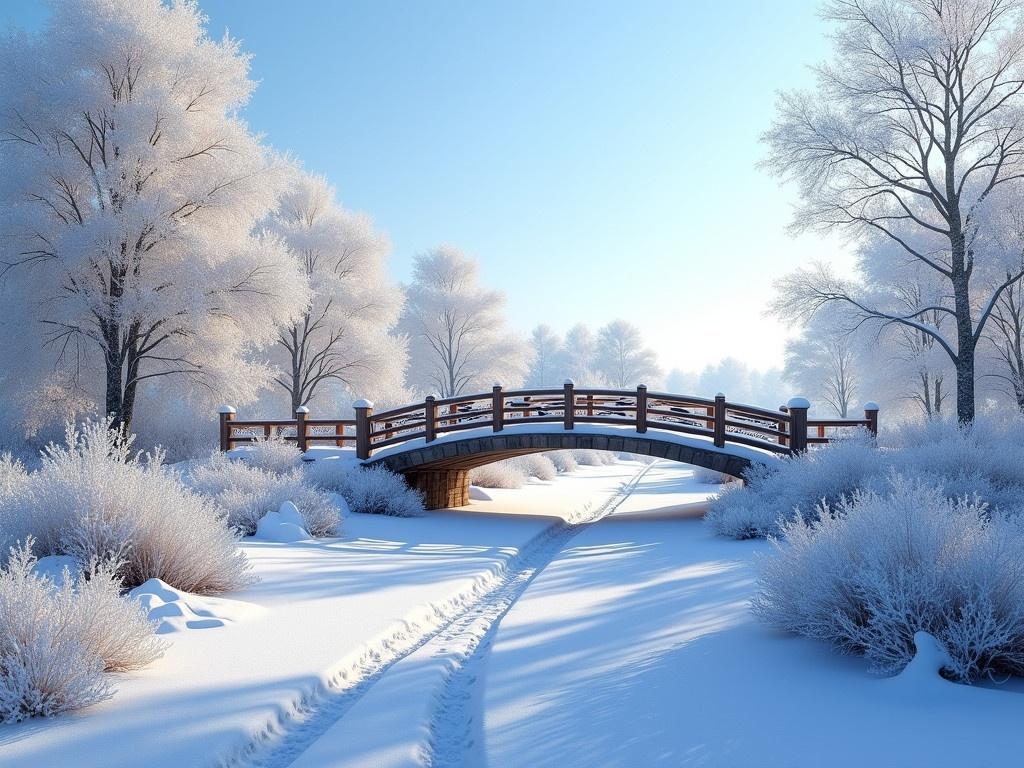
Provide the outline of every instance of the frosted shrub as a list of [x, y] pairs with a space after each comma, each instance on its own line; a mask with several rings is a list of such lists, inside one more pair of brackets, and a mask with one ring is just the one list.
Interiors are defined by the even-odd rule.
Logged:
[[66, 579], [59, 585], [31, 571], [35, 561], [29, 539], [24, 546], [12, 550], [5, 569], [0, 570], [0, 721], [8, 723], [39, 715], [48, 716], [84, 707], [108, 698], [114, 692], [103, 672], [139, 669], [162, 655], [163, 645], [156, 637], [144, 611], [138, 602], [120, 596], [120, 581], [112, 568], [95, 565], [86, 578]]
[[238, 457], [253, 467], [276, 474], [286, 474], [300, 466], [302, 453], [295, 444], [287, 442], [278, 436], [271, 439], [259, 439], [240, 449], [236, 449]]
[[406, 517], [417, 516], [424, 512], [423, 496], [418, 491], [409, 487], [402, 476], [380, 466], [363, 467], [338, 460], [321, 460], [313, 463], [306, 468], [310, 478], [320, 487], [335, 491], [343, 497], [351, 510], [358, 513]]
[[297, 467], [281, 475], [228, 457], [216, 452], [203, 464], [192, 469], [190, 477], [191, 487], [199, 493], [212, 499], [218, 506], [227, 511], [227, 524], [248, 536], [255, 534], [258, 522], [268, 511], [277, 511], [284, 502], [290, 501], [297, 507], [303, 519], [306, 531], [317, 537], [336, 535], [340, 524], [338, 511], [328, 495], [309, 482], [302, 468]]
[[483, 488], [514, 489], [522, 487], [529, 479], [520, 467], [511, 464], [504, 460], [472, 468], [469, 474], [470, 482], [474, 485]]
[[950, 498], [977, 494], [994, 509], [1012, 510], [1024, 506], [1024, 419], [1017, 417], [1004, 420], [980, 417], [970, 427], [961, 427], [954, 421], [934, 420], [918, 425], [904, 427], [886, 436], [885, 457], [896, 472], [928, 479], [943, 488]]
[[[475, 468], [470, 471], [470, 483], [483, 488], [493, 488], [514, 489], [522, 487], [531, 477], [544, 481], [555, 480], [559, 471], [549, 454], [528, 454], [505, 459]], [[564, 466], [577, 467], [569, 452], [559, 452], [558, 460]], [[567, 461], [572, 461], [571, 466]]]
[[832, 506], [858, 489], [886, 492], [893, 474], [923, 479], [942, 490], [949, 499], [976, 495], [992, 509], [1015, 513], [1024, 507], [1024, 422], [1020, 418], [998, 421], [979, 419], [972, 426], [962, 427], [953, 422], [935, 420], [922, 424], [901, 427], [884, 435], [880, 449], [866, 436], [841, 440], [769, 466], [755, 466], [745, 475], [746, 487], [728, 489], [709, 505], [707, 520], [716, 532], [738, 539], [779, 534], [781, 520], [801, 516], [813, 516], [820, 501]]
[[551, 461], [559, 473], [567, 473], [575, 471], [579, 466], [571, 450], [559, 450], [545, 453], [544, 455]]
[[847, 652], [864, 655], [876, 672], [891, 673], [901, 670], [914, 654], [914, 632], [927, 631], [941, 642], [951, 658], [944, 674], [956, 680], [969, 681], [987, 675], [1024, 674], [1024, 519], [989, 512], [977, 500], [949, 500], [942, 489], [896, 476], [889, 492], [858, 491], [834, 508], [822, 507], [817, 520], [790, 519], [782, 525], [783, 540], [774, 540], [775, 553], [760, 559], [759, 590], [753, 602], [754, 612], [775, 627], [829, 642]]
[[25, 493], [29, 477], [21, 461], [13, 458], [10, 453], [2, 453], [0, 457], [0, 553], [19, 540], [23, 540], [32, 532], [28, 530], [29, 520], [22, 510], [11, 504], [11, 500]]
[[182, 591], [212, 593], [234, 590], [250, 582], [247, 564], [223, 518], [223, 513], [214, 504], [184, 487], [176, 473], [164, 466], [160, 455], [142, 457], [131, 454], [131, 441], [108, 429], [108, 421], [86, 423], [81, 429], [68, 424], [65, 446], [50, 445], [43, 453], [41, 468], [27, 476], [15, 494], [0, 498], [0, 515], [9, 542], [35, 535], [39, 554], [70, 554], [84, 564], [112, 559], [119, 560], [118, 574], [126, 589], [152, 578], [159, 578]]
[[617, 459], [615, 455], [609, 452], [589, 449], [573, 449], [572, 454], [577, 463], [584, 466], [604, 466], [616, 463]]
[[871, 439], [861, 438], [841, 440], [797, 456], [784, 458], [770, 464], [754, 464], [745, 475], [743, 488], [737, 485], [725, 487], [720, 495], [709, 504], [705, 519], [718, 534], [743, 539], [779, 534], [782, 520], [815, 515], [820, 502], [833, 505], [859, 488], [884, 480], [886, 468], [883, 458]]
[[529, 454], [521, 456], [515, 457], [507, 460], [511, 466], [519, 468], [524, 475], [544, 481], [550, 481], [555, 479], [557, 475], [557, 471], [555, 466], [551, 460], [542, 454]]

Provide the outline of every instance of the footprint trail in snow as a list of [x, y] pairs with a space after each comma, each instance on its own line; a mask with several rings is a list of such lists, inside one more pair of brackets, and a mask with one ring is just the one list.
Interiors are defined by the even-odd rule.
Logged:
[[621, 486], [598, 509], [585, 509], [569, 520], [555, 522], [528, 542], [493, 579], [442, 605], [431, 606], [435, 620], [426, 625], [403, 623], [402, 627], [363, 652], [352, 663], [335, 672], [326, 687], [294, 703], [291, 710], [237, 752], [216, 763], [223, 768], [284, 768], [294, 761], [347, 714], [392, 668], [415, 653], [446, 656], [450, 667], [439, 690], [434, 690], [429, 738], [421, 761], [432, 768], [463, 765], [483, 747], [477, 673], [499, 623], [539, 572], [556, 557], [580, 530], [613, 512], [632, 493], [652, 465], [648, 464]]

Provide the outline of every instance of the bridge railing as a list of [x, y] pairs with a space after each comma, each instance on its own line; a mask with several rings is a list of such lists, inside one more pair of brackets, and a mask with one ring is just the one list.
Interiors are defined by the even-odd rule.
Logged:
[[496, 384], [490, 393], [443, 398], [427, 397], [424, 402], [375, 413], [370, 401], [354, 402], [355, 420], [311, 419], [307, 408], [298, 409], [294, 420], [237, 421], [233, 407], [220, 409], [220, 440], [222, 451], [238, 445], [276, 436], [296, 442], [300, 450], [325, 442], [339, 447], [354, 446], [358, 457], [368, 459], [374, 451], [416, 439], [432, 442], [442, 435], [481, 428], [500, 433], [507, 426], [549, 423], [570, 431], [580, 424], [628, 427], [641, 434], [651, 429], [710, 438], [714, 445], [739, 444], [785, 455], [806, 450], [810, 445], [828, 443], [834, 436], [858, 427], [877, 435], [878, 405], [867, 403], [862, 419], [808, 419], [809, 402], [797, 397], [775, 411], [727, 401], [722, 393], [711, 399], [648, 391], [643, 384], [635, 389], [577, 388], [568, 380], [561, 389], [504, 390]]

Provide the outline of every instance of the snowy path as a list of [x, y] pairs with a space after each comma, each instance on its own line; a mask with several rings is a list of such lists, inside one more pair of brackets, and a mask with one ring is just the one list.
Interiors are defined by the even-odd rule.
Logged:
[[[472, 747], [472, 714], [466, 704], [473, 691], [473, 670], [481, 644], [538, 572], [585, 526], [611, 512], [627, 497], [650, 467], [643, 464], [599, 506], [570, 511], [565, 520], [557, 520], [527, 543], [490, 584], [472, 599], [445, 616], [442, 622], [403, 643], [382, 650], [364, 665], [354, 667], [337, 688], [239, 764], [259, 768], [343, 765], [349, 766], [470, 765], [464, 753]], [[368, 745], [368, 741], [380, 741], [379, 746]]]

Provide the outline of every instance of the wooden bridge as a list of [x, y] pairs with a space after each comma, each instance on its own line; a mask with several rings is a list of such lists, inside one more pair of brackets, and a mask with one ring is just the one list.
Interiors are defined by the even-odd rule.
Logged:
[[237, 421], [233, 407], [220, 410], [220, 449], [276, 436], [296, 442], [301, 451], [317, 445], [354, 448], [357, 457], [367, 465], [380, 464], [405, 475], [410, 484], [424, 492], [428, 509], [468, 505], [468, 469], [508, 457], [552, 450], [582, 448], [633, 453], [674, 460], [740, 477], [751, 464], [801, 452], [814, 445], [826, 443], [837, 434], [861, 427], [877, 435], [878, 405], [866, 403], [862, 419], [808, 419], [809, 401], [798, 397], [776, 410], [731, 403], [721, 393], [712, 399], [653, 392], [641, 385], [634, 390], [578, 389], [568, 380], [563, 388], [507, 391], [496, 385], [490, 393], [439, 399], [428, 397], [423, 402], [375, 413], [372, 403], [364, 400], [354, 403], [356, 419], [311, 419], [308, 408], [299, 408], [292, 420]]

